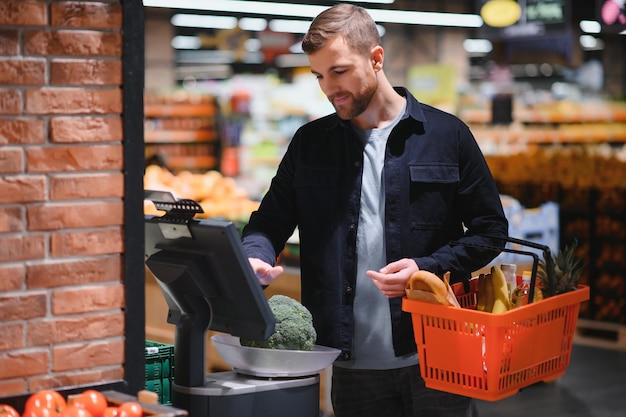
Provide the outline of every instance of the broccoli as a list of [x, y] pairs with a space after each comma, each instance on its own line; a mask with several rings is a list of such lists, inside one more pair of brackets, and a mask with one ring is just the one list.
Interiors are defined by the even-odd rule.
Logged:
[[313, 326], [312, 317], [311, 313], [301, 304], [297, 301], [287, 296], [276, 294], [267, 301], [275, 318], [276, 324], [274, 333], [265, 341], [258, 341], [247, 339], [240, 339], [241, 346], [286, 350], [299, 350], [310, 351], [314, 348], [317, 336], [316, 332]]

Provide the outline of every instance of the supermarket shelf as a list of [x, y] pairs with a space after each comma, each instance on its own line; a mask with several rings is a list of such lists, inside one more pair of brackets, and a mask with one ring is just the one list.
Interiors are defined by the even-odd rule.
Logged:
[[[534, 124], [554, 124], [587, 123], [621, 123], [626, 122], [626, 103], [597, 103], [593, 104], [561, 103], [563, 104], [529, 109], [519, 109], [513, 111], [513, 118], [516, 122]], [[486, 108], [470, 108], [460, 110], [460, 118], [467, 123], [491, 123], [491, 110]]]
[[217, 158], [212, 156], [163, 156], [163, 160], [168, 168], [176, 170], [192, 170], [213, 169], [217, 164]]
[[610, 123], [605, 124], [596, 124], [562, 125], [553, 128], [539, 127], [490, 127], [470, 125], [471, 130], [478, 141], [490, 141], [500, 143], [551, 144], [585, 144], [614, 143], [626, 143], [626, 124]]
[[195, 117], [214, 116], [217, 112], [216, 106], [212, 104], [146, 104], [144, 107], [144, 112], [146, 117]]
[[191, 94], [186, 92], [177, 91], [169, 93], [146, 93], [144, 108], [145, 120], [144, 138], [146, 160], [150, 160], [155, 157], [169, 169], [173, 171], [187, 170], [202, 171], [218, 168], [221, 151], [221, 146], [217, 120], [218, 116], [218, 108], [215, 97], [207, 94]]
[[217, 133], [213, 130], [154, 130], [150, 131], [146, 131], [144, 136], [146, 143], [182, 143], [205, 142], [213, 141], [217, 140]]
[[575, 343], [582, 345], [592, 346], [626, 351], [626, 326], [618, 324], [585, 319], [579, 319], [577, 325], [577, 331], [575, 337]]

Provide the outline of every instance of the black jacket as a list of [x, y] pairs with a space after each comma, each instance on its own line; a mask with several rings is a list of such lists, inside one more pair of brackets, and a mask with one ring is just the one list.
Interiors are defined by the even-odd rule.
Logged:
[[[318, 334], [318, 344], [342, 349], [344, 359], [349, 357], [352, 343], [352, 309], [356, 279], [356, 239], [359, 216], [363, 145], [348, 124], [332, 114], [303, 125], [295, 134], [261, 203], [259, 210], [253, 213], [243, 232], [244, 246], [249, 257], [256, 257], [273, 264], [297, 225], [299, 230], [302, 302], [311, 311]], [[484, 236], [507, 236], [508, 226], [494, 181], [478, 146], [467, 126], [454, 116], [419, 102], [403, 88], [397, 88], [398, 92], [407, 98], [406, 112], [388, 139], [384, 166], [386, 259], [390, 262], [403, 258], [414, 258], [420, 268], [441, 275], [448, 270], [453, 272], [453, 280], [459, 280], [489, 263], [499, 252], [458, 245], [448, 245], [451, 240], [504, 247], [504, 241]], [[401, 297], [390, 300], [395, 355], [402, 355], [416, 351], [409, 314], [401, 311]]]

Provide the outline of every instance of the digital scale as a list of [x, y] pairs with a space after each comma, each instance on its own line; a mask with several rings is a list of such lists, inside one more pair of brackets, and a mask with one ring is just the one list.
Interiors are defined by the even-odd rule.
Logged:
[[[155, 277], [169, 308], [167, 322], [175, 325], [174, 356], [175, 369], [171, 397], [173, 406], [187, 411], [191, 417], [319, 417], [320, 373], [336, 359], [341, 351], [318, 345], [311, 351], [277, 350], [240, 346], [239, 337], [256, 340], [265, 340], [274, 332], [275, 320], [259, 282], [254, 273], [245, 254], [238, 231], [232, 222], [226, 221], [193, 219], [195, 215], [204, 211], [194, 200], [176, 200], [171, 193], [146, 190], [144, 198], [152, 201], [157, 209], [166, 212], [163, 216], [145, 216], [145, 263]], [[224, 361], [233, 367], [232, 371], [206, 373], [206, 336], [208, 329], [220, 332], [211, 338]]]

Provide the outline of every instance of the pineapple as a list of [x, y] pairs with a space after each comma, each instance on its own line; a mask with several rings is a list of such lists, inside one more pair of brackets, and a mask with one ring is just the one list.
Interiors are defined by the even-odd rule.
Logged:
[[541, 286], [544, 298], [571, 291], [577, 290], [577, 282], [582, 272], [584, 266], [582, 259], [574, 255], [574, 251], [578, 243], [576, 239], [568, 246], [566, 245], [564, 249], [555, 255], [553, 254], [547, 258], [539, 261], [538, 277], [541, 281]]

